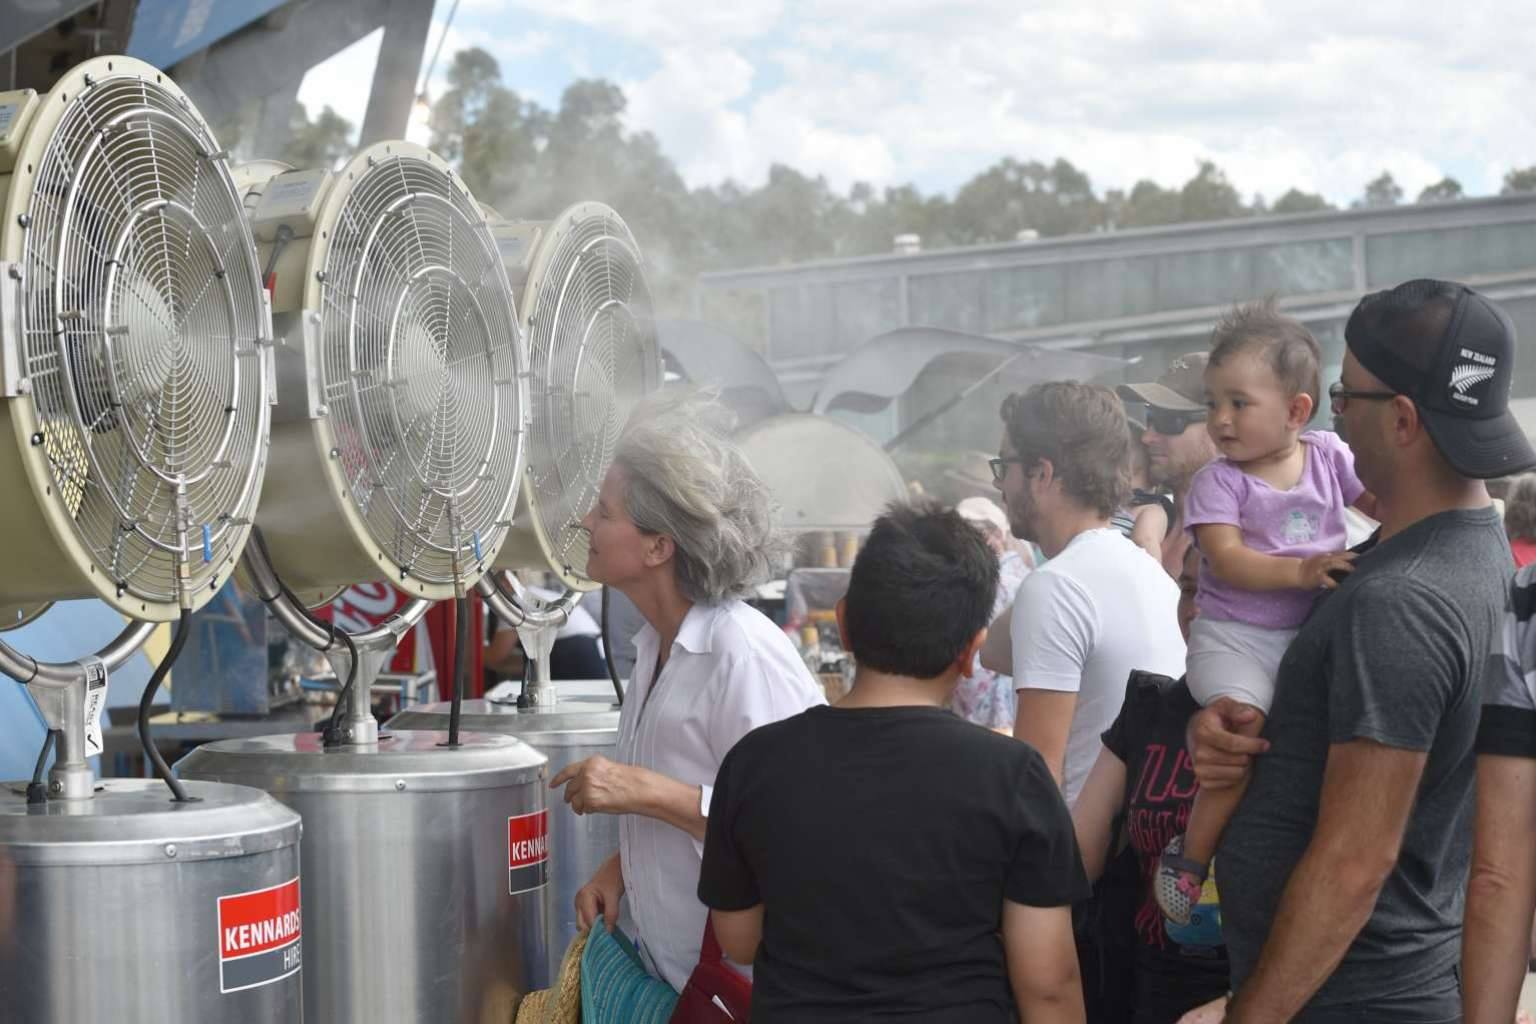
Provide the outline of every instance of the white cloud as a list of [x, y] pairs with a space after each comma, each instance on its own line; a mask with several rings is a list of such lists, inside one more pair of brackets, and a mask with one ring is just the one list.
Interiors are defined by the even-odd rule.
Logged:
[[721, 10], [659, 0], [620, 6], [593, 0], [524, 0], [519, 7], [613, 32], [654, 53], [661, 65], [651, 76], [624, 84], [631, 101], [631, 124], [655, 132], [692, 185], [732, 178], [757, 184], [775, 160], [844, 185], [859, 178], [884, 185], [912, 180], [950, 189], [1003, 155], [1044, 159], [1064, 156], [1089, 173], [1098, 187], [1128, 187], [1143, 176], [1173, 187], [1188, 179], [1200, 159], [1213, 159], [1246, 196], [1260, 191], [1272, 199], [1293, 185], [1347, 203], [1383, 168], [1392, 172], [1409, 196], [1449, 172], [1473, 192], [1495, 191], [1504, 169], [1536, 162], [1536, 117], [1525, 102], [1534, 77], [1521, 56], [1536, 39], [1536, 11], [1459, 12], [1456, 31], [1447, 32], [1440, 8], [1421, 3], [1384, 12], [1317, 2], [1293, 4], [1044, 0], [1026, 5], [1007, 0], [950, 5], [927, 0], [823, 0], [791, 6], [760, 0]]
[[466, 5], [488, 11], [506, 12], [510, 20], [519, 10], [554, 19], [565, 20], [648, 44], [664, 45], [706, 40], [715, 44], [757, 37], [773, 28], [782, 16], [784, 4], [781, 0], [736, 0], [730, 3], [699, 3], [695, 0], [629, 0], [621, 4], [608, 0], [513, 0], [509, 3], [495, 0], [472, 0]]

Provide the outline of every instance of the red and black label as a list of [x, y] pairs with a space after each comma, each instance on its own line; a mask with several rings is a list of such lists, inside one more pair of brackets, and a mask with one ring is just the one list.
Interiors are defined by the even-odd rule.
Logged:
[[548, 810], [542, 810], [508, 818], [509, 891], [512, 895], [537, 889], [546, 885], [548, 880]]
[[277, 982], [300, 970], [302, 963], [300, 890], [299, 878], [286, 883], [260, 890], [218, 898], [218, 911], [221, 993], [229, 993]]

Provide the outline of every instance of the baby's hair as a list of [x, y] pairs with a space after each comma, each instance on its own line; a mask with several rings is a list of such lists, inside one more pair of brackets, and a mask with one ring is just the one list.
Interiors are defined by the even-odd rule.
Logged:
[[1320, 401], [1320, 347], [1312, 334], [1300, 321], [1279, 312], [1272, 297], [1259, 301], [1237, 305], [1224, 315], [1212, 332], [1209, 364], [1217, 367], [1234, 355], [1247, 352], [1255, 353], [1265, 360], [1289, 395], [1308, 394], [1316, 410]]

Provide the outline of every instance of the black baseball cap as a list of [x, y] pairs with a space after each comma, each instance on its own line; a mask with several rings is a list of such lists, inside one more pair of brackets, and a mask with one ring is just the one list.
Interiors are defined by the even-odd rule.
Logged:
[[1515, 357], [1515, 331], [1507, 315], [1488, 298], [1458, 283], [1419, 278], [1361, 299], [1344, 327], [1347, 347], [1361, 365], [1394, 391], [1413, 400], [1437, 449], [1458, 473], [1484, 480], [1536, 468], [1536, 452], [1508, 407]]

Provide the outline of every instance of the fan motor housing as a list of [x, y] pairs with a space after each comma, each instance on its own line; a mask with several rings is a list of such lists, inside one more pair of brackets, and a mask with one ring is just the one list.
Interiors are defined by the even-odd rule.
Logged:
[[520, 222], [501, 219], [491, 210], [492, 229], [518, 303], [529, 350], [532, 420], [528, 456], [512, 528], [494, 568], [552, 571], [568, 589], [590, 591], [598, 585], [586, 575], [587, 539], [578, 523], [593, 504], [625, 421], [636, 401], [661, 385], [661, 363], [651, 299], [638, 246], [623, 219], [604, 203], [583, 201], [568, 208], [551, 222]]
[[26, 91], [0, 94], [0, 492], [0, 536], [6, 538], [0, 604], [33, 607], [57, 599], [98, 597], [132, 618], [164, 622], [205, 604], [233, 571], [247, 537], [265, 466], [272, 365], [270, 316], [256, 267], [255, 249], [224, 154], [191, 102], [163, 72], [132, 58], [113, 56], [90, 60], [67, 73], [45, 97]]
[[250, 214], [263, 267], [271, 266], [278, 401], [272, 432], [273, 471], [266, 478], [258, 518], [276, 571], [305, 603], [315, 603], [339, 585], [384, 579], [414, 597], [443, 601], [471, 586], [490, 568], [507, 535], [523, 464], [528, 410], [525, 348], [506, 275], [479, 207], [441, 157], [408, 142], [385, 142], [365, 149], [334, 174], [322, 168], [291, 171], [247, 185], [246, 196], [259, 192]]

